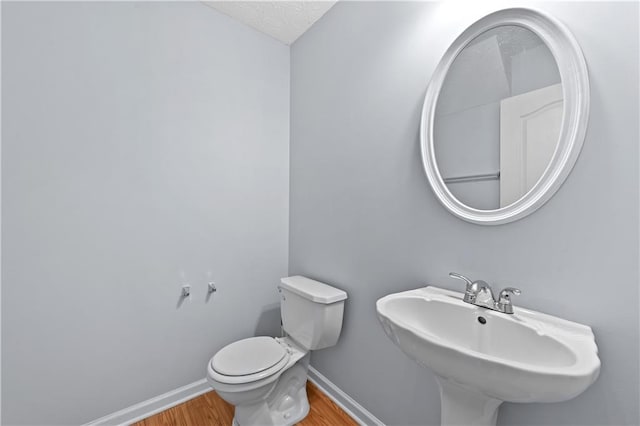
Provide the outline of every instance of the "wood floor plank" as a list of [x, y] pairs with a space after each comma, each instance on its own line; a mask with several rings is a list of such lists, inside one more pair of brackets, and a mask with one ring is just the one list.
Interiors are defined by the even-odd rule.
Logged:
[[[132, 426], [230, 426], [233, 418], [233, 406], [221, 399], [215, 392], [211, 391], [200, 396], [136, 423]], [[357, 426], [357, 423], [329, 398], [315, 386], [311, 382], [307, 382], [307, 393], [310, 405], [310, 414], [297, 425], [301, 426]]]
[[309, 415], [298, 425], [311, 426], [344, 425], [353, 426], [357, 426], [357, 423], [329, 398], [314, 385], [310, 382], [307, 382], [307, 393], [310, 405], [310, 410]]

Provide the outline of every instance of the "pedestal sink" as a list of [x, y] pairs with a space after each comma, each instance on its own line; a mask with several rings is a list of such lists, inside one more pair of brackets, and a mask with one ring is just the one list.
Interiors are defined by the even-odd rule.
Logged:
[[441, 425], [495, 425], [499, 407], [502, 402], [557, 402], [574, 398], [585, 390], [597, 379], [600, 369], [597, 347], [591, 327], [515, 306], [513, 314], [505, 314], [462, 302], [462, 294], [432, 286], [385, 296], [377, 301], [377, 313], [386, 334], [409, 357], [434, 372], [441, 389]]

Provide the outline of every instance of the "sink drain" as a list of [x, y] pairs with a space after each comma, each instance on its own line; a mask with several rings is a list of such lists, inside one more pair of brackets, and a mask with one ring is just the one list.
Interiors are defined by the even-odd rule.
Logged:
[[486, 324], [486, 319], [484, 317], [480, 316], [477, 319], [479, 323], [484, 324]]

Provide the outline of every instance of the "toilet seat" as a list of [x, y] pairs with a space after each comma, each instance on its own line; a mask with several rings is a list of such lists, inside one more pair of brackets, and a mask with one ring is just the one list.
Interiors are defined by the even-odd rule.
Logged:
[[216, 381], [229, 384], [237, 384], [254, 382], [276, 374], [287, 365], [291, 351], [281, 344], [279, 339], [265, 336], [259, 336], [245, 339], [229, 344], [216, 353], [211, 360], [209, 370]]

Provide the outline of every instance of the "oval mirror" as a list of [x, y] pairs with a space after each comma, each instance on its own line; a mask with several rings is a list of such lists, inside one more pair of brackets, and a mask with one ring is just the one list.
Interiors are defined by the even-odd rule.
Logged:
[[424, 166], [429, 182], [439, 200], [450, 212], [467, 221], [483, 224], [502, 224], [522, 218], [541, 206], [556, 192], [568, 175], [578, 156], [585, 136], [589, 109], [589, 85], [586, 63], [577, 42], [564, 26], [547, 15], [528, 9], [505, 9], [480, 19], [461, 34], [446, 52], [435, 71], [426, 93], [421, 126], [421, 147]]

